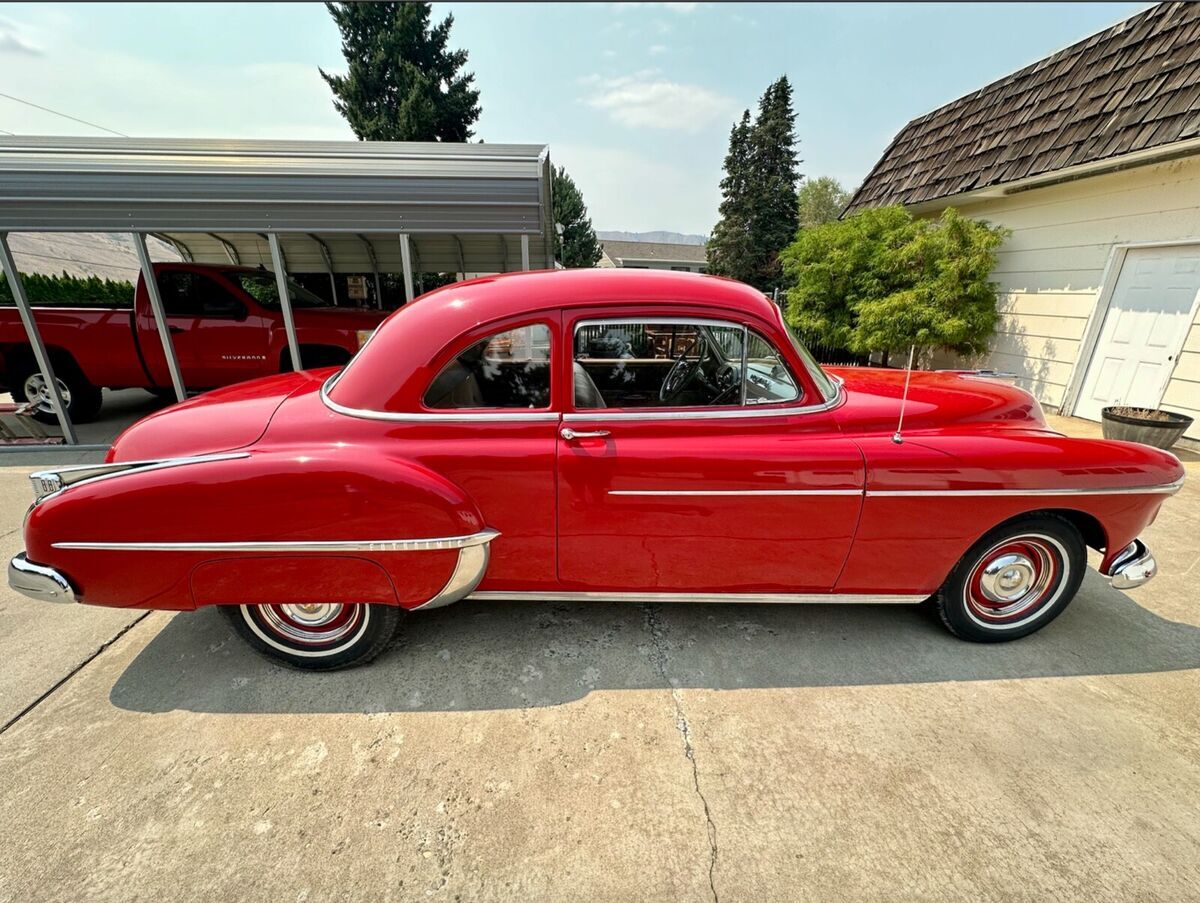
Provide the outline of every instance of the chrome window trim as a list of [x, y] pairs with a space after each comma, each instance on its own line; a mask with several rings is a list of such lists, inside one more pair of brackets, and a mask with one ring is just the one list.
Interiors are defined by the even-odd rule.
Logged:
[[774, 405], [750, 405], [727, 408], [694, 408], [690, 409], [672, 408], [644, 409], [621, 411], [610, 409], [597, 409], [587, 412], [571, 412], [562, 414], [564, 422], [620, 420], [694, 419], [699, 420], [766, 417], [797, 416], [827, 411], [839, 406], [845, 398], [844, 388], [839, 387], [839, 394], [832, 400], [810, 405], [793, 405], [786, 403]]
[[866, 490], [866, 497], [918, 497], [941, 496], [980, 497], [1011, 496], [1044, 496], [1150, 494], [1174, 494], [1183, 486], [1183, 479], [1171, 483], [1146, 486], [1098, 488], [984, 489], [908, 490]]
[[709, 497], [776, 496], [861, 496], [864, 491], [860, 489], [765, 489], [761, 490], [609, 490], [607, 494], [613, 496], [656, 497]]
[[156, 542], [53, 542], [53, 547], [59, 549], [121, 551], [210, 552], [373, 552], [377, 553], [459, 549], [488, 544], [499, 535], [499, 531], [489, 528], [470, 535], [428, 538], [367, 540], [309, 541]]
[[321, 386], [320, 397], [325, 406], [336, 413], [362, 419], [385, 421], [419, 423], [454, 422], [540, 422], [558, 421], [560, 413], [539, 409], [535, 412], [526, 413], [521, 409], [478, 409], [474, 412], [467, 410], [451, 413], [417, 412], [390, 412], [348, 407], [333, 400], [328, 393], [332, 389], [339, 374], [335, 373]]
[[[69, 488], [115, 478], [134, 472], [140, 473], [193, 464], [245, 458], [250, 456], [249, 452], [241, 451], [171, 458], [72, 466], [35, 471], [29, 475], [35, 494], [35, 505], [59, 494]], [[43, 493], [45, 488], [57, 484], [57, 488]]]
[[578, 592], [556, 591], [484, 591], [471, 593], [468, 598], [473, 601], [589, 601], [717, 603], [831, 604], [918, 604], [929, 598], [930, 593], [912, 594], [771, 593], [633, 592], [602, 592], [594, 591]]

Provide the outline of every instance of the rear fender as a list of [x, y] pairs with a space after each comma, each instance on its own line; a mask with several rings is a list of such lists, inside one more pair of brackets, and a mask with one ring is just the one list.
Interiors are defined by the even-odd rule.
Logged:
[[482, 576], [493, 531], [488, 531], [477, 507], [460, 487], [417, 463], [360, 446], [231, 453], [172, 466], [140, 468], [77, 483], [40, 501], [30, 512], [25, 529], [28, 558], [64, 572], [83, 602], [108, 606], [182, 609], [219, 602], [308, 600], [335, 601], [366, 601], [398, 604], [407, 608], [455, 600], [458, 586], [469, 592]]

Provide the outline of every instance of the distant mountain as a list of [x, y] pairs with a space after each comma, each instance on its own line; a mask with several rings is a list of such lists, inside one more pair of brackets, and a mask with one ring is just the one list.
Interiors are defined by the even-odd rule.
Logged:
[[[22, 272], [55, 275], [65, 272], [73, 276], [82, 277], [95, 276], [117, 280], [136, 281], [139, 266], [131, 235], [119, 233], [14, 233], [10, 233], [10, 242], [18, 267]], [[151, 236], [148, 241], [152, 259], [156, 261], [179, 260], [179, 254], [171, 247]]]
[[600, 240], [612, 240], [700, 245], [706, 244], [707, 236], [696, 234], [687, 234], [669, 231], [630, 232], [624, 231], [608, 231], [598, 230], [596, 234]]

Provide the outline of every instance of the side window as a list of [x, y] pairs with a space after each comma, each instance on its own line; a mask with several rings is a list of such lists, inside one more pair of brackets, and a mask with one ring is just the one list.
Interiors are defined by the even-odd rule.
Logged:
[[754, 332], [750, 332], [747, 346], [747, 365], [745, 402], [749, 405], [794, 401], [801, 396], [797, 381], [775, 348], [765, 338]]
[[711, 324], [614, 321], [579, 324], [574, 337], [573, 358], [575, 408], [705, 407], [741, 404], [744, 329], [740, 326]]
[[174, 270], [157, 274], [157, 281], [166, 315], [187, 316], [195, 316], [199, 313], [198, 304], [195, 298], [195, 274], [185, 271]]
[[236, 317], [245, 313], [245, 307], [224, 288], [207, 277], [187, 271], [175, 270], [157, 274], [157, 279], [166, 315], [191, 316]]
[[534, 324], [495, 334], [471, 346], [447, 364], [432, 382], [425, 396], [425, 406], [434, 409], [484, 408], [514, 409], [547, 408], [550, 402], [550, 330], [545, 324]]

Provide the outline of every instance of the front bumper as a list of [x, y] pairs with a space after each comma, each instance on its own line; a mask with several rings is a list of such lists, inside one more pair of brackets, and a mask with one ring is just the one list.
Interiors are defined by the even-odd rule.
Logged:
[[1143, 585], [1155, 576], [1157, 572], [1156, 561], [1146, 545], [1136, 538], [1114, 560], [1107, 573], [1113, 587], [1117, 589], [1131, 589]]
[[78, 601], [74, 590], [67, 578], [53, 568], [30, 562], [23, 551], [11, 559], [8, 572], [9, 586], [18, 592], [35, 599], [56, 602], [74, 602]]

